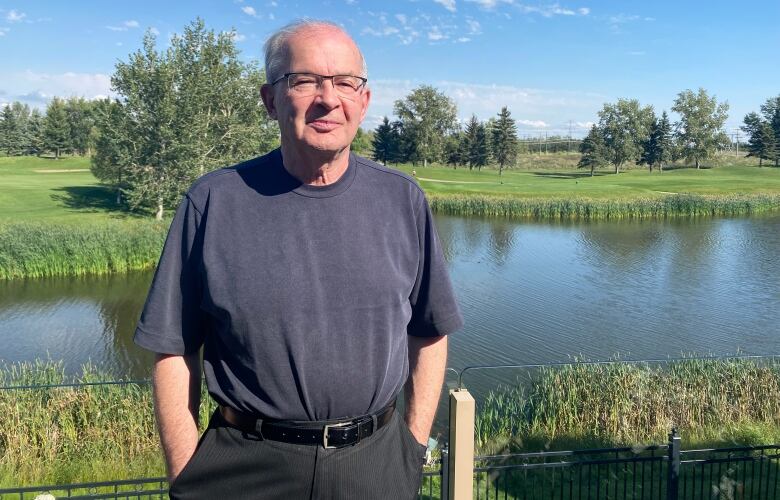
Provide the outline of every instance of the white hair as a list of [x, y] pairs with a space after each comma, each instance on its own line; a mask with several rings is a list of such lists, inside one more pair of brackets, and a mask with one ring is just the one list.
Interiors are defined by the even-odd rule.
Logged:
[[[284, 26], [272, 34], [264, 44], [266, 81], [270, 83], [276, 80], [285, 73], [284, 69], [288, 61], [287, 49], [290, 37], [304, 30], [314, 28], [330, 28], [338, 30], [351, 39], [348, 33], [341, 27], [334, 23], [329, 21], [309, 19], [301, 19], [292, 22]], [[356, 43], [355, 45], [360, 56], [362, 77], [367, 78], [367, 66], [364, 57]]]

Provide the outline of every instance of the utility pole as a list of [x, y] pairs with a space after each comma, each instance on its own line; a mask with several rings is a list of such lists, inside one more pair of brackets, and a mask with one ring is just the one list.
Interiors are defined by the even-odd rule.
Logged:
[[571, 149], [572, 129], [572, 122], [573, 121], [569, 120], [569, 128], [568, 143], [567, 148], [569, 153], [571, 153]]
[[736, 138], [736, 157], [740, 156], [739, 155], [739, 133], [738, 130], [735, 134]]
[[546, 131], [545, 132], [545, 154], [549, 153], [548, 152], [548, 145], [547, 143], [548, 139], [548, 135]]

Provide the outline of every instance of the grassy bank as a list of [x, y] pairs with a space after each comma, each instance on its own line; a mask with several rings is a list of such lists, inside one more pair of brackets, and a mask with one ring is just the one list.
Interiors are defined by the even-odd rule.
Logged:
[[[736, 162], [740, 164], [702, 170], [679, 168], [660, 173], [635, 168], [618, 175], [602, 172], [593, 177], [571, 166], [577, 155], [524, 155], [519, 168], [505, 171], [500, 179], [495, 169], [474, 170], [400, 165], [399, 169], [411, 173], [414, 169], [417, 180], [428, 195], [434, 212], [468, 216], [491, 216], [538, 219], [594, 219], [605, 220], [705, 216], [728, 216], [757, 214], [780, 210], [780, 169], [748, 166], [744, 160], [725, 156], [717, 159], [718, 163]], [[89, 158], [67, 157], [59, 160], [31, 157], [0, 157], [0, 279], [108, 273], [154, 267], [159, 254], [167, 224], [156, 223], [147, 215], [124, 212], [115, 202], [115, 193], [99, 183], [89, 170]]]
[[673, 427], [677, 428], [688, 448], [705, 445], [726, 446], [735, 444], [780, 443], [780, 360], [761, 363], [749, 360], [714, 360], [690, 360], [662, 365], [637, 364], [575, 365], [541, 369], [516, 385], [491, 392], [479, 406], [476, 425], [477, 443], [483, 452], [522, 449], [534, 451], [549, 448], [565, 449], [666, 442], [667, 435]]
[[96, 224], [58, 224], [43, 222], [0, 225], [0, 279], [33, 278], [56, 276], [75, 276], [89, 274], [104, 274], [153, 268], [156, 264], [165, 238], [168, 223], [150, 220], [119, 220], [100, 222]]

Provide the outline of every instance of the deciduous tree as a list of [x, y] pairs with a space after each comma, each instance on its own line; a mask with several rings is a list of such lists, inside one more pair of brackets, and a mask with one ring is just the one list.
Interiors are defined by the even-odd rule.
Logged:
[[715, 96], [710, 97], [704, 88], [699, 88], [698, 92], [687, 90], [679, 93], [671, 109], [680, 115], [680, 120], [677, 125], [677, 132], [678, 144], [684, 158], [695, 163], [697, 169], [701, 167], [701, 162], [713, 156], [719, 147], [723, 146], [728, 142], [728, 138], [722, 129], [725, 122], [728, 117], [728, 103], [718, 103]]
[[421, 85], [404, 98], [395, 102], [394, 109], [399, 120], [402, 139], [405, 144], [404, 150], [407, 161], [415, 163], [422, 161], [425, 167], [430, 162], [439, 160], [442, 155], [445, 136], [456, 128], [457, 108], [451, 99], [431, 86]]

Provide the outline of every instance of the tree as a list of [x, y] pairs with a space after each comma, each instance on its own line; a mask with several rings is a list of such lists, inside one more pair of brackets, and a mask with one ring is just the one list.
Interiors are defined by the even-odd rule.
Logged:
[[506, 106], [504, 106], [498, 114], [498, 119], [494, 121], [491, 130], [491, 143], [493, 155], [499, 166], [499, 176], [501, 176], [503, 168], [507, 165], [514, 163], [517, 155], [517, 131], [515, 122]]
[[448, 165], [452, 165], [454, 169], [467, 164], [468, 160], [467, 148], [465, 134], [459, 130], [446, 136], [444, 148], [444, 160]]
[[478, 120], [473, 114], [466, 127], [465, 133], [466, 151], [466, 156], [469, 169], [476, 167], [481, 171], [481, 167], [487, 164], [490, 156], [488, 135], [486, 126]]
[[69, 150], [70, 138], [70, 129], [65, 108], [65, 104], [62, 99], [55, 97], [49, 103], [47, 107], [46, 116], [44, 120], [44, 149], [55, 152], [55, 158], [59, 159], [62, 152]]
[[579, 151], [582, 155], [577, 166], [579, 168], [590, 168], [590, 177], [593, 177], [595, 169], [603, 167], [609, 164], [606, 147], [603, 136], [603, 132], [595, 125], [592, 125], [588, 134], [582, 141], [579, 147]]
[[7, 104], [3, 109], [0, 118], [0, 146], [9, 156], [21, 154], [22, 146], [22, 133], [20, 124], [12, 108], [11, 104]]
[[744, 117], [743, 121], [744, 125], [740, 127], [748, 136], [747, 150], [748, 150], [747, 157], [755, 157], [759, 159], [759, 166], [762, 166], [763, 159], [771, 160], [773, 156], [774, 140], [774, 135], [770, 125], [766, 122], [755, 112], [751, 112]]
[[127, 126], [125, 110], [120, 102], [104, 99], [95, 102], [94, 113], [95, 126], [99, 131], [95, 143], [95, 152], [91, 160], [91, 171], [99, 179], [105, 183], [113, 186], [116, 191], [116, 205], [122, 204], [122, 192], [129, 187], [125, 182], [125, 173], [128, 164], [132, 161], [131, 152], [132, 143], [126, 135]]
[[659, 172], [663, 170], [663, 163], [671, 160], [672, 155], [671, 128], [667, 113], [663, 111], [660, 121], [654, 117], [650, 129], [650, 135], [643, 145], [643, 150], [640, 163], [648, 165], [651, 173], [654, 165], [658, 165]]
[[414, 163], [422, 161], [424, 166], [433, 161], [440, 160], [443, 151], [444, 139], [449, 132], [455, 130], [456, 126], [457, 109], [451, 99], [431, 86], [423, 85], [414, 90], [403, 99], [395, 102], [394, 109], [399, 119], [400, 129], [404, 144], [405, 159]]
[[772, 152], [770, 155], [774, 161], [775, 167], [779, 166], [780, 160], [780, 94], [778, 96], [767, 100], [760, 108], [763, 115], [767, 123], [772, 130], [773, 142]]
[[25, 154], [40, 156], [44, 151], [44, 118], [38, 109], [33, 109], [30, 118], [28, 125], [28, 132], [27, 134], [28, 140]]
[[393, 128], [387, 116], [385, 116], [382, 123], [378, 126], [373, 135], [372, 142], [372, 147], [373, 153], [372, 157], [375, 161], [379, 161], [386, 165], [389, 162], [394, 161], [398, 158], [399, 140], [397, 130]]
[[92, 104], [81, 97], [71, 97], [65, 101], [65, 110], [70, 131], [69, 144], [69, 148], [80, 155], [84, 155], [89, 153], [91, 148], [90, 139], [91, 134], [94, 123]]
[[362, 128], [358, 127], [355, 137], [351, 143], [350, 150], [355, 153], [364, 154], [372, 150], [372, 144], [373, 134], [370, 132], [365, 132]]
[[683, 157], [690, 161], [694, 161], [697, 169], [701, 167], [701, 162], [713, 156], [718, 147], [722, 146], [728, 142], [728, 136], [721, 130], [728, 116], [728, 103], [718, 103], [715, 96], [709, 97], [705, 89], [699, 88], [697, 94], [688, 89], [679, 93], [671, 109], [680, 115], [680, 121], [677, 126], [677, 135]]
[[622, 165], [627, 162], [637, 162], [640, 158], [643, 143], [647, 140], [653, 115], [652, 106], [641, 107], [637, 100], [620, 99], [614, 104], [605, 103], [599, 114], [599, 120], [598, 129], [602, 132], [608, 160], [614, 165], [616, 175]]
[[[144, 207], [153, 209], [157, 218], [161, 220], [165, 208], [175, 206], [181, 195], [195, 179], [206, 172], [268, 151], [278, 144], [278, 127], [269, 119], [256, 93], [266, 79], [255, 63], [240, 62], [231, 31], [217, 34], [212, 30], [207, 30], [202, 20], [198, 19], [186, 27], [183, 34], [173, 36], [166, 52], [157, 52], [155, 35], [148, 31], [143, 38], [143, 48], [130, 55], [128, 62], [117, 63], [111, 86], [120, 95], [119, 108], [110, 110], [111, 119], [101, 119], [96, 141], [104, 151], [96, 153], [93, 168], [96, 174], [121, 182], [120, 188], [131, 209]], [[104, 162], [113, 157], [120, 159], [121, 175], [116, 175]], [[107, 126], [115, 127], [121, 123], [121, 130], [105, 130]]]

